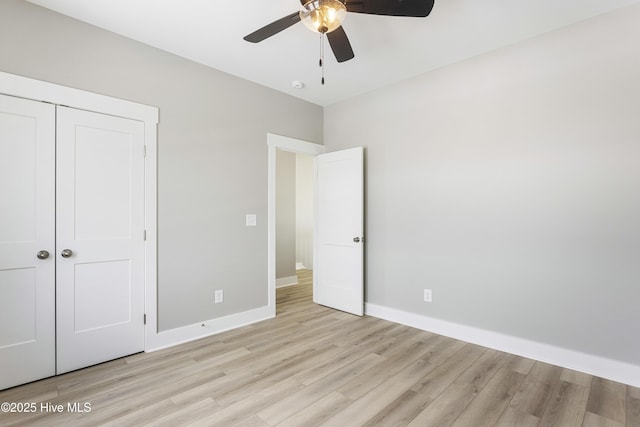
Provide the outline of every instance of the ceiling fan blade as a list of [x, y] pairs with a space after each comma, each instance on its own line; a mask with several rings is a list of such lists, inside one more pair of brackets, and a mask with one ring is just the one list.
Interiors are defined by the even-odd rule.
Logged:
[[299, 12], [294, 12], [263, 27], [244, 37], [243, 39], [249, 42], [256, 43], [260, 42], [286, 29], [300, 21]]
[[346, 7], [348, 12], [378, 15], [393, 16], [418, 17], [425, 17], [429, 15], [434, 6], [434, 0], [346, 0]]
[[335, 56], [338, 62], [344, 62], [351, 59], [355, 56], [348, 38], [342, 26], [340, 26], [333, 31], [326, 34], [328, 41]]

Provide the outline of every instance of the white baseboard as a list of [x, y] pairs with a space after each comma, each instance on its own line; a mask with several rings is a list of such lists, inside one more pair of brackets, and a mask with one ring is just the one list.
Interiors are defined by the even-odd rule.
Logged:
[[368, 315], [445, 336], [558, 366], [578, 371], [636, 387], [640, 387], [640, 366], [580, 352], [525, 339], [433, 318], [382, 306], [366, 303], [364, 312]]
[[178, 328], [160, 332], [151, 337], [147, 337], [145, 352], [151, 352], [209, 336], [243, 326], [265, 320], [275, 317], [275, 311], [273, 306], [265, 306], [259, 308], [197, 323]]
[[306, 268], [302, 262], [297, 262], [296, 265], [296, 270], [306, 269]]
[[288, 276], [290, 277], [277, 278], [276, 281], [276, 288], [277, 288], [294, 285], [298, 284], [297, 277], [298, 276]]

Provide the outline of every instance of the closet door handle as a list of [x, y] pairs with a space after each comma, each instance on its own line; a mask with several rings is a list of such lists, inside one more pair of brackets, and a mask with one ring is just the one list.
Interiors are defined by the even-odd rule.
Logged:
[[73, 251], [69, 249], [65, 249], [61, 251], [61, 256], [64, 258], [68, 258], [72, 256], [73, 252]]
[[49, 252], [45, 250], [42, 250], [37, 253], [37, 258], [43, 260], [48, 258], [50, 254], [49, 253]]

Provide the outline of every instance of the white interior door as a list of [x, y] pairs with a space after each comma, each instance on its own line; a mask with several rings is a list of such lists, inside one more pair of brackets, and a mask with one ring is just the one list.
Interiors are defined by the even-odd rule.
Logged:
[[363, 275], [364, 237], [364, 220], [363, 216], [364, 192], [363, 147], [356, 148], [318, 155], [315, 159], [315, 191], [316, 199], [314, 267], [314, 302], [357, 315], [363, 315], [364, 296]]
[[59, 374], [141, 351], [144, 345], [144, 123], [132, 120], [62, 107], [58, 107], [57, 138], [57, 203], [56, 207], [57, 227], [57, 373]]
[[55, 284], [54, 280], [55, 264], [54, 230], [55, 182], [55, 106], [48, 104], [0, 95], [0, 390], [55, 374]]

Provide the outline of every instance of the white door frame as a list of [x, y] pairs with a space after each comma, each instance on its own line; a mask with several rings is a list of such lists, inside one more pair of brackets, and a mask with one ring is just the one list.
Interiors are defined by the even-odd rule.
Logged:
[[279, 135], [267, 133], [268, 155], [268, 308], [272, 316], [275, 316], [276, 310], [276, 306], [275, 302], [276, 298], [276, 150], [280, 150], [312, 156], [325, 153], [327, 149], [322, 145]]
[[145, 350], [153, 348], [157, 337], [157, 196], [157, 138], [158, 108], [111, 97], [6, 73], [0, 71], [0, 93], [2, 94], [61, 105], [83, 110], [137, 120], [145, 122], [145, 145], [146, 149], [145, 164], [145, 188], [144, 192], [145, 214], [145, 232], [146, 236], [145, 253], [145, 311], [146, 315], [145, 338]]

